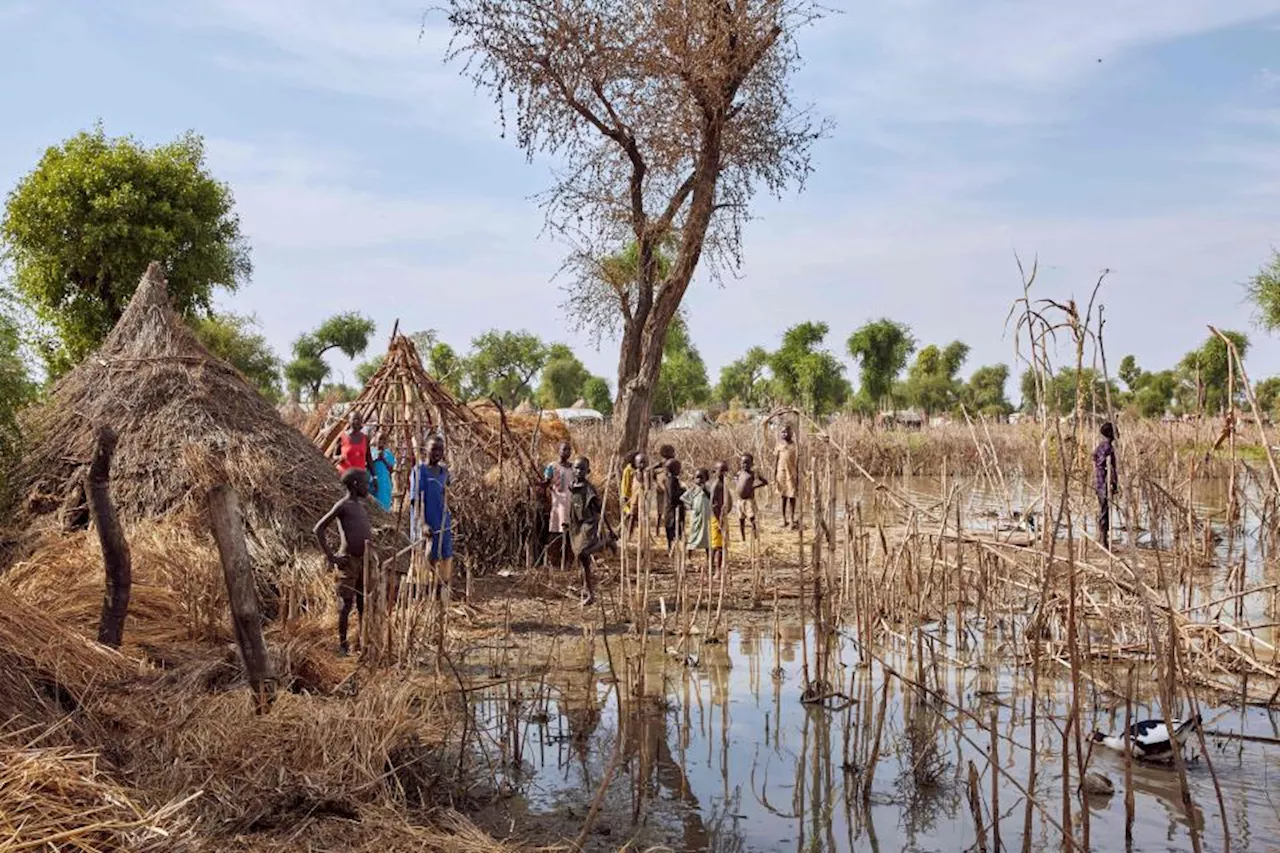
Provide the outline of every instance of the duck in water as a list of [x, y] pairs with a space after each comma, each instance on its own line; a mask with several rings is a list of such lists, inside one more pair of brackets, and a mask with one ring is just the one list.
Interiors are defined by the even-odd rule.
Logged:
[[1172, 750], [1174, 742], [1181, 748], [1193, 732], [1200, 728], [1202, 720], [1199, 714], [1187, 720], [1174, 720], [1171, 726], [1162, 720], [1147, 720], [1134, 723], [1125, 735], [1109, 735], [1096, 731], [1092, 735], [1094, 741], [1106, 747], [1119, 752], [1131, 751], [1134, 757], [1143, 760], [1168, 760], [1172, 758]]

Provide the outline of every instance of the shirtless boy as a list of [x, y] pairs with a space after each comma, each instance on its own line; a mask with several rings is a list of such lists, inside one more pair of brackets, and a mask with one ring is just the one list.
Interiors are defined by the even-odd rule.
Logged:
[[754, 537], [758, 532], [755, 493], [757, 488], [768, 486], [768, 482], [755, 471], [753, 454], [744, 453], [740, 460], [740, 470], [735, 480], [735, 490], [737, 498], [738, 517], [742, 541], [747, 541], [746, 527], [749, 520]]
[[[349, 617], [353, 604], [357, 611], [358, 619], [362, 619], [365, 594], [364, 583], [364, 561], [366, 546], [372, 538], [372, 528], [364, 500], [369, 494], [367, 473], [363, 470], [351, 467], [342, 476], [342, 482], [349, 492], [315, 525], [314, 532], [328, 563], [338, 570], [337, 591], [340, 605], [338, 625], [339, 641], [339, 653], [344, 656], [349, 653], [348, 636]], [[326, 537], [327, 528], [335, 519], [339, 523], [340, 547], [335, 555]]]

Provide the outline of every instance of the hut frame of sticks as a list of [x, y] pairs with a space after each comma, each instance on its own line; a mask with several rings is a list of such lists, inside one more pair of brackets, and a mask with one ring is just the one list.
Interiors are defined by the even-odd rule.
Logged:
[[467, 569], [527, 562], [538, 537], [538, 470], [530, 450], [515, 437], [500, 406], [496, 425], [456, 399], [426, 371], [414, 342], [400, 331], [397, 321], [383, 362], [341, 420], [323, 427], [313, 440], [326, 456], [333, 458], [342, 434], [355, 413], [362, 417], [372, 438], [384, 437], [397, 462], [393, 483], [392, 511], [402, 525], [409, 510], [409, 475], [417, 461], [425, 457], [426, 442], [435, 434], [446, 439], [446, 461], [452, 473], [449, 502], [453, 513], [458, 547]]

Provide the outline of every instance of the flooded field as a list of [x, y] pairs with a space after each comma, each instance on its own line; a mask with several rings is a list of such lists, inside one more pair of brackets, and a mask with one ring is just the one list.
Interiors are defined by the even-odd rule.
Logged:
[[[478, 699], [477, 710], [491, 741], [491, 759], [516, 797], [510, 807], [517, 824], [561, 833], [563, 822], [582, 822], [606, 776], [611, 775], [588, 848], [606, 850], [630, 842], [645, 847], [661, 844], [676, 850], [978, 850], [970, 798], [969, 763], [976, 767], [988, 848], [1022, 849], [1028, 814], [1032, 706], [1029, 680], [1006, 667], [960, 666], [931, 661], [944, 695], [922, 694], [896, 678], [886, 679], [879, 663], [863, 668], [853, 642], [838, 646], [848, 699], [818, 707], [801, 702], [804, 644], [792, 629], [780, 639], [760, 630], [733, 631], [727, 644], [705, 645], [686, 662], [656, 652], [650, 662], [654, 684], [664, 685], [659, 701], [620, 700], [603, 640], [567, 642], [556, 659], [573, 662], [582, 672], [556, 671]], [[1188, 814], [1174, 767], [1136, 763], [1132, 767], [1133, 814], [1132, 851], [1191, 850], [1194, 831], [1207, 850], [1225, 849], [1212, 773], [1221, 787], [1233, 850], [1271, 851], [1280, 835], [1280, 809], [1268, 790], [1280, 772], [1280, 752], [1275, 745], [1209, 736], [1207, 761], [1197, 745], [1188, 751], [1187, 779], [1194, 805]], [[1066, 718], [1066, 684], [1047, 679], [1039, 685], [1036, 802], [1030, 810], [1031, 850], [1056, 847], [1061, 836], [1048, 821], [1062, 819], [1062, 735], [1053, 722]], [[1086, 804], [1095, 849], [1119, 849], [1125, 837], [1125, 761], [1120, 755], [1096, 748], [1089, 768], [1114, 782], [1113, 796], [1070, 796], [1077, 829]], [[1279, 738], [1278, 719], [1261, 711], [1203, 707], [1207, 729]], [[1098, 696], [1085, 716], [1107, 733], [1121, 727], [1125, 703]], [[994, 798], [987, 763], [993, 725], [999, 767]], [[1135, 702], [1135, 718], [1159, 715], [1148, 697]], [[911, 667], [905, 655], [888, 658], [889, 666]], [[879, 730], [879, 760], [868, 774]]]
[[[579, 839], [585, 849], [760, 851], [1065, 849], [1064, 833], [1093, 850], [1273, 850], [1280, 837], [1280, 808], [1268, 792], [1280, 768], [1280, 719], [1267, 710], [1247, 672], [1233, 672], [1210, 660], [1226, 645], [1247, 649], [1270, 668], [1275, 591], [1255, 510], [1244, 498], [1231, 528], [1224, 485], [1199, 488], [1193, 511], [1205, 534], [1191, 546], [1154, 511], [1139, 507], [1133, 527], [1116, 536], [1133, 578], [1154, 571], [1184, 631], [1207, 625], [1227, 640], [1187, 640], [1186, 689], [1160, 696], [1162, 662], [1145, 648], [1164, 628], [1134, 617], [1135, 606], [1102, 588], [1122, 575], [1089, 540], [1089, 523], [1074, 526], [1076, 559], [1093, 561], [1076, 638], [1036, 620], [1049, 611], [1065, 618], [1065, 605], [1045, 606], [1050, 595], [984, 557], [985, 539], [960, 552], [944, 550], [947, 535], [903, 534], [903, 514], [861, 487], [852, 499], [863, 531], [839, 521], [854, 540], [893, 525], [880, 555], [835, 541], [818, 561], [831, 598], [805, 603], [805, 572], [766, 577], [764, 599], [754, 607], [744, 599], [747, 570], [738, 557], [724, 614], [726, 631], [703, 633], [703, 617], [682, 621], [677, 610], [680, 569], [655, 568], [653, 618], [643, 634], [612, 598], [605, 630], [589, 615], [521, 623], [505, 635], [470, 647], [457, 661], [482, 688], [473, 693], [477, 762], [507, 796], [490, 820], [536, 840]], [[1025, 525], [1010, 524], [1011, 506], [1035, 510], [1030, 483], [998, 491], [974, 479], [962, 483], [918, 478], [892, 482], [893, 491], [924, 511], [959, 513], [961, 537], [1028, 538]], [[1185, 769], [1135, 762], [1092, 742], [1092, 732], [1118, 733], [1129, 719], [1160, 718], [1170, 697], [1178, 713], [1200, 711], [1205, 736], [1187, 744]], [[759, 560], [783, 562], [791, 533], [770, 532]], [[1079, 731], [1069, 725], [1073, 694], [1079, 698]], [[791, 592], [792, 607], [780, 606], [770, 589]], [[1113, 794], [1080, 791], [1086, 773], [1092, 789], [1110, 784]]]

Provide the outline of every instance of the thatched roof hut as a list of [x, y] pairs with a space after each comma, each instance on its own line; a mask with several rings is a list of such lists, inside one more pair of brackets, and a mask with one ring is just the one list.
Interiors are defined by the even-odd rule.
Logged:
[[332, 456], [352, 414], [359, 413], [373, 435], [385, 438], [397, 461], [394, 511], [400, 516], [408, 509], [404, 497], [412, 464], [425, 453], [425, 441], [433, 434], [443, 435], [447, 445], [447, 462], [451, 470], [450, 503], [458, 530], [458, 549], [474, 568], [509, 564], [527, 558], [527, 541], [538, 536], [538, 486], [542, 480], [528, 440], [512, 430], [510, 416], [500, 411], [490, 412], [459, 403], [444, 386], [427, 373], [412, 338], [394, 331], [385, 358], [358, 398], [347, 407], [342, 418], [320, 428], [313, 439], [325, 456]]
[[[152, 262], [119, 322], [98, 350], [56, 384], [44, 402], [24, 414], [24, 454], [6, 479], [5, 503], [22, 543], [33, 541], [42, 533], [85, 526], [86, 520], [75, 509], [83, 501], [82, 480], [98, 426], [110, 426], [120, 436], [112, 471], [112, 494], [122, 521], [128, 524], [202, 507], [208, 486], [226, 480], [239, 494], [253, 551], [286, 560], [298, 546], [311, 546], [311, 525], [343, 493], [334, 468], [301, 433], [285, 424], [277, 412], [232, 366], [209, 353], [171, 307], [161, 266]], [[21, 547], [8, 549], [11, 557], [22, 554]]]

